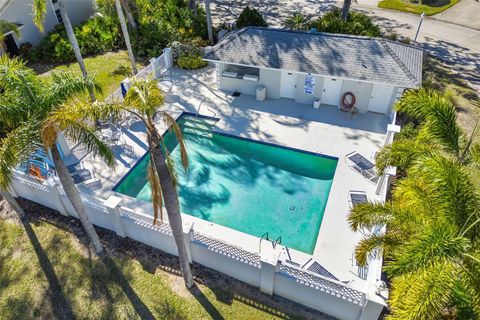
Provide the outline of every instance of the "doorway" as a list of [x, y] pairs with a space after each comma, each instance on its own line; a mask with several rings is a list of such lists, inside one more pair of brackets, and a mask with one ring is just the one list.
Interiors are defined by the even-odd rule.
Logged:
[[280, 95], [281, 97], [290, 98], [295, 98], [296, 83], [297, 79], [297, 74], [288, 72], [282, 71], [281, 76], [281, 86]]
[[19, 49], [17, 45], [16, 41], [11, 33], [7, 35], [6, 35], [4, 40], [6, 52], [8, 53], [10, 57], [17, 56], [20, 54]]

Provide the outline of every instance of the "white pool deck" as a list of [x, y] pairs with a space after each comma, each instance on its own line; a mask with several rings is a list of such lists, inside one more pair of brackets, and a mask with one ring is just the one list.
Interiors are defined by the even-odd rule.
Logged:
[[[268, 99], [262, 102], [256, 101], [253, 96], [243, 95], [233, 98], [230, 92], [224, 92], [218, 89], [215, 79], [214, 68], [210, 67], [192, 72], [173, 68], [160, 85], [166, 92], [166, 101], [165, 108], [177, 117], [184, 111], [195, 112], [203, 100], [200, 114], [218, 117], [217, 130], [244, 137], [332, 156], [339, 158], [336, 171], [313, 255], [314, 259], [341, 281], [349, 281], [354, 288], [365, 289], [366, 283], [357, 276], [357, 268], [353, 265], [352, 257], [355, 247], [362, 237], [361, 233], [352, 231], [347, 222], [349, 209], [348, 194], [350, 190], [365, 191], [372, 202], [382, 200], [374, 194], [376, 186], [347, 165], [344, 158], [346, 154], [356, 151], [369, 158], [383, 146], [389, 120], [386, 116], [370, 113], [353, 115], [342, 112], [331, 106], [322, 106], [316, 110], [312, 106], [296, 103], [290, 99]], [[141, 123], [136, 123], [122, 133], [128, 143], [135, 148], [135, 157], [127, 156], [119, 146], [113, 147], [117, 160], [115, 171], [109, 168], [99, 159], [89, 154], [82, 161], [86, 168], [93, 169], [102, 182], [102, 188], [94, 192], [105, 199], [110, 195], [112, 187], [124, 176], [147, 150], [144, 128]], [[195, 224], [194, 229], [207, 233], [211, 236], [252, 251], [259, 252], [259, 239], [255, 237], [210, 223], [184, 214], [184, 220]], [[310, 259], [309, 255], [290, 249], [290, 259], [302, 265]], [[145, 203], [144, 210], [150, 206]], [[159, 124], [162, 131], [166, 128]]]

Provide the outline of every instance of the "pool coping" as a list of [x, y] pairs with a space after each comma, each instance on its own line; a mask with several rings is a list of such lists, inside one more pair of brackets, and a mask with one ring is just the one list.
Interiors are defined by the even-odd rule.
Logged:
[[[338, 161], [341, 159], [338, 157], [323, 154], [300, 149], [282, 145], [248, 138], [236, 135], [213, 129], [212, 128], [212, 133], [222, 135], [228, 137], [246, 141], [284, 149], [291, 151], [298, 152], [310, 155], [329, 159]], [[144, 159], [149, 153], [148, 149], [136, 162], [110, 190], [116, 192], [116, 190], [126, 178]], [[186, 116], [191, 116], [200, 118], [213, 120], [220, 121], [221, 119], [216, 117], [208, 116], [185, 111], [184, 111], [176, 118], [176, 122], [182, 118]], [[170, 128], [168, 128], [162, 133], [162, 137], [164, 137]]]

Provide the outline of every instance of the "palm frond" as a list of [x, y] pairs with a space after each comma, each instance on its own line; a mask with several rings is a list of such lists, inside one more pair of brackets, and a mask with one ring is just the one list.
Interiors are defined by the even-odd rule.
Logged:
[[11, 31], [12, 32], [18, 37], [20, 37], [20, 31], [18, 25], [14, 23], [1, 19], [0, 20], [0, 41], [4, 41], [5, 36], [3, 35], [6, 33]]
[[166, 112], [162, 112], [163, 118], [163, 120], [169, 128], [169, 129], [173, 130], [174, 133], [180, 148], [181, 161], [184, 169], [186, 170], [188, 168], [189, 164], [186, 145], [184, 139], [183, 134], [179, 126], [171, 115]]
[[444, 310], [450, 303], [452, 296], [451, 294], [457, 280], [455, 273], [455, 266], [450, 263], [439, 263], [419, 272], [406, 274], [401, 276], [395, 277], [392, 282], [392, 287], [390, 301], [391, 313], [386, 319], [393, 320], [412, 320], [435, 319], [440, 319]]
[[164, 94], [162, 90], [158, 87], [158, 81], [148, 79], [146, 80], [141, 79], [133, 81], [130, 89], [126, 94], [124, 102], [127, 108], [132, 108], [136, 110], [141, 114], [143, 114], [152, 119], [156, 111], [163, 105], [164, 101]]
[[43, 0], [33, 0], [32, 3], [32, 11], [33, 21], [36, 27], [42, 32], [44, 31], [44, 25], [45, 17], [47, 10], [47, 1]]
[[347, 219], [353, 231], [358, 231], [362, 229], [370, 229], [377, 225], [382, 225], [387, 224], [392, 218], [392, 208], [390, 204], [373, 203], [371, 202], [356, 205], [352, 208], [350, 213]]
[[51, 80], [48, 92], [46, 99], [50, 104], [55, 105], [59, 105], [65, 102], [69, 99], [73, 97], [77, 96], [81, 93], [86, 93], [89, 89], [93, 89], [98, 92], [101, 92], [101, 88], [97, 82], [95, 81], [94, 77], [89, 76], [85, 78], [78, 76], [65, 72], [60, 72], [56, 73], [52, 73]]
[[418, 237], [412, 239], [397, 249], [394, 255], [394, 259], [384, 268], [390, 276], [396, 276], [412, 272], [417, 272], [425, 270], [436, 264], [448, 261], [455, 263], [461, 260], [463, 254], [469, 251], [470, 247], [470, 241], [466, 238], [458, 236], [458, 230], [447, 224], [433, 225], [425, 232]]
[[32, 121], [18, 127], [7, 134], [0, 142], [0, 188], [7, 188], [11, 181], [12, 177], [12, 170], [18, 165], [28, 160], [33, 153], [40, 148], [38, 133], [38, 123]]
[[0, 86], [5, 94], [13, 94], [22, 96], [22, 99], [29, 100], [31, 104], [37, 103], [37, 95], [39, 92], [39, 83], [36, 79], [36, 75], [33, 70], [27, 67], [24, 61], [16, 57], [15, 58], [11, 58], [6, 55], [0, 55]]
[[154, 217], [153, 224], [155, 225], [157, 222], [160, 213], [160, 221], [163, 222], [163, 198], [161, 186], [161, 183], [158, 177], [157, 170], [156, 172], [154, 157], [152, 153], [150, 153], [150, 160], [148, 168], [148, 179], [150, 183], [151, 189], [151, 194], [153, 205], [154, 213]]
[[370, 257], [374, 257], [381, 252], [388, 257], [394, 251], [395, 247], [401, 244], [401, 237], [395, 232], [390, 229], [387, 233], [379, 234], [370, 234], [365, 236], [357, 245], [355, 249], [355, 257], [359, 265], [363, 266], [367, 265], [368, 261]]

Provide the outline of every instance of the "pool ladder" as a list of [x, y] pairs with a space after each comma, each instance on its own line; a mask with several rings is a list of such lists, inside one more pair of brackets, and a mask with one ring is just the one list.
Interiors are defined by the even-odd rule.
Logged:
[[281, 245], [282, 239], [280, 235], [276, 240], [270, 240], [268, 231], [267, 233], [266, 231], [260, 238], [259, 243], [259, 253], [261, 250], [261, 246], [262, 240], [266, 240], [272, 243], [273, 248], [276, 248], [276, 245], [279, 244]]

